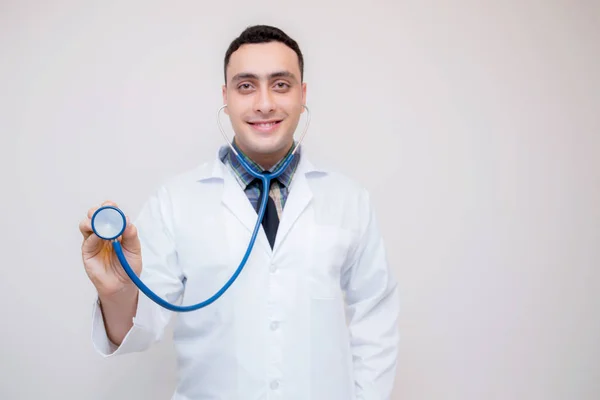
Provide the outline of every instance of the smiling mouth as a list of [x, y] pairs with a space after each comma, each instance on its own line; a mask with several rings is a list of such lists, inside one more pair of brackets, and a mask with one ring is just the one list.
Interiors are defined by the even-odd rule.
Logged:
[[265, 121], [249, 122], [247, 123], [254, 128], [256, 130], [263, 132], [268, 132], [272, 131], [278, 127], [281, 122], [281, 120], [273, 120], [269, 121]]

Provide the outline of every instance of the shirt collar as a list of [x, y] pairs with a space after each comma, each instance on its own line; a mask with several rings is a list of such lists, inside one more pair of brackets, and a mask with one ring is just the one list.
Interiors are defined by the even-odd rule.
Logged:
[[[232, 151], [229, 146], [223, 146], [218, 154], [221, 161], [230, 165], [237, 179], [244, 188], [254, 181], [255, 178], [249, 173], [246, 170]], [[277, 179], [283, 186], [288, 187], [291, 181], [299, 163], [301, 154], [301, 145], [297, 151], [295, 156], [288, 166]], [[247, 155], [242, 152], [233, 140], [232, 145], [241, 157], [252, 167], [259, 171], [266, 171], [262, 167], [250, 159]], [[284, 161], [286, 156], [290, 154], [294, 147], [292, 147], [284, 157], [270, 169], [267, 171], [271, 172], [275, 171]]]

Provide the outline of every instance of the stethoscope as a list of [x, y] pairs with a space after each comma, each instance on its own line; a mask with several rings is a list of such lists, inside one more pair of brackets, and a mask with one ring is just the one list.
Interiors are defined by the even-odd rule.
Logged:
[[303, 105], [307, 113], [306, 123], [303, 132], [293, 150], [289, 153], [281, 164], [274, 172], [268, 173], [257, 171], [241, 157], [233, 146], [231, 141], [226, 134], [221, 124], [220, 117], [221, 111], [228, 105], [224, 105], [219, 108], [217, 115], [217, 122], [221, 133], [238, 160], [250, 175], [261, 180], [263, 187], [257, 221], [254, 228], [246, 251], [237, 269], [223, 287], [207, 300], [193, 305], [179, 306], [164, 300], [145, 285], [132, 269], [123, 253], [121, 243], [117, 240], [123, 233], [126, 227], [126, 218], [124, 214], [119, 208], [112, 206], [104, 206], [95, 211], [91, 219], [92, 230], [100, 238], [112, 242], [113, 248], [123, 268], [134, 284], [149, 298], [161, 306], [169, 310], [179, 312], [190, 312], [208, 306], [224, 294], [238, 277], [246, 263], [254, 246], [265, 212], [269, 196], [268, 189], [270, 185], [270, 181], [280, 176], [292, 161], [308, 129], [310, 121], [310, 110]]

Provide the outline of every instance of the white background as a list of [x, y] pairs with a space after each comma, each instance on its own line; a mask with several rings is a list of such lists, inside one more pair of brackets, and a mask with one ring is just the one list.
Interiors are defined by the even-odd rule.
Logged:
[[89, 207], [111, 198], [134, 217], [145, 199], [164, 179], [212, 158], [221, 142], [214, 115], [221, 104], [222, 62], [228, 43], [248, 25], [259, 23], [278, 25], [299, 42], [305, 55], [312, 124], [305, 144], [313, 158], [328, 161], [366, 185], [373, 194], [389, 249], [389, 259], [402, 285], [402, 344], [394, 400], [592, 400], [600, 398], [600, 4], [596, 1], [360, 1], [247, 2], [153, 1], [4, 1], [0, 2], [1, 255], [0, 276], [0, 399], [169, 399], [174, 386], [175, 368], [170, 339], [145, 353], [104, 360], [93, 352], [90, 337], [93, 289], [81, 265], [78, 223]]

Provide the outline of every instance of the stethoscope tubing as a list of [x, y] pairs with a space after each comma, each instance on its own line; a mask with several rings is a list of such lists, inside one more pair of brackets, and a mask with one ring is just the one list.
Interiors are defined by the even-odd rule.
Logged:
[[[257, 221], [255, 225], [246, 251], [240, 263], [233, 274], [220, 290], [204, 301], [191, 305], [181, 305], [173, 304], [162, 298], [154, 292], [138, 277], [129, 264], [124, 254], [123, 248], [121, 244], [116, 238], [111, 240], [113, 248], [122, 267], [133, 283], [137, 286], [140, 291], [153, 301], [164, 308], [176, 312], [188, 312], [197, 310], [205, 307], [211, 304], [221, 297], [231, 286], [239, 276], [245, 266], [254, 246], [265, 213], [269, 195], [269, 189], [271, 180], [275, 179], [281, 175], [289, 165], [295, 156], [298, 149], [307, 131], [310, 120], [310, 112], [306, 106], [302, 106], [307, 110], [307, 120], [302, 134], [294, 149], [287, 156], [283, 163], [273, 173], [264, 173], [255, 171], [238, 153], [225, 133], [220, 122], [220, 113], [227, 105], [223, 105], [219, 110], [217, 114], [217, 121], [222, 134], [239, 161], [247, 171], [250, 174], [254, 177], [260, 179], [263, 187]], [[125, 222], [125, 217], [121, 210], [116, 209], [122, 215]], [[97, 235], [93, 223], [94, 217], [92, 219], [92, 228]], [[95, 216], [100, 209], [93, 215]]]

